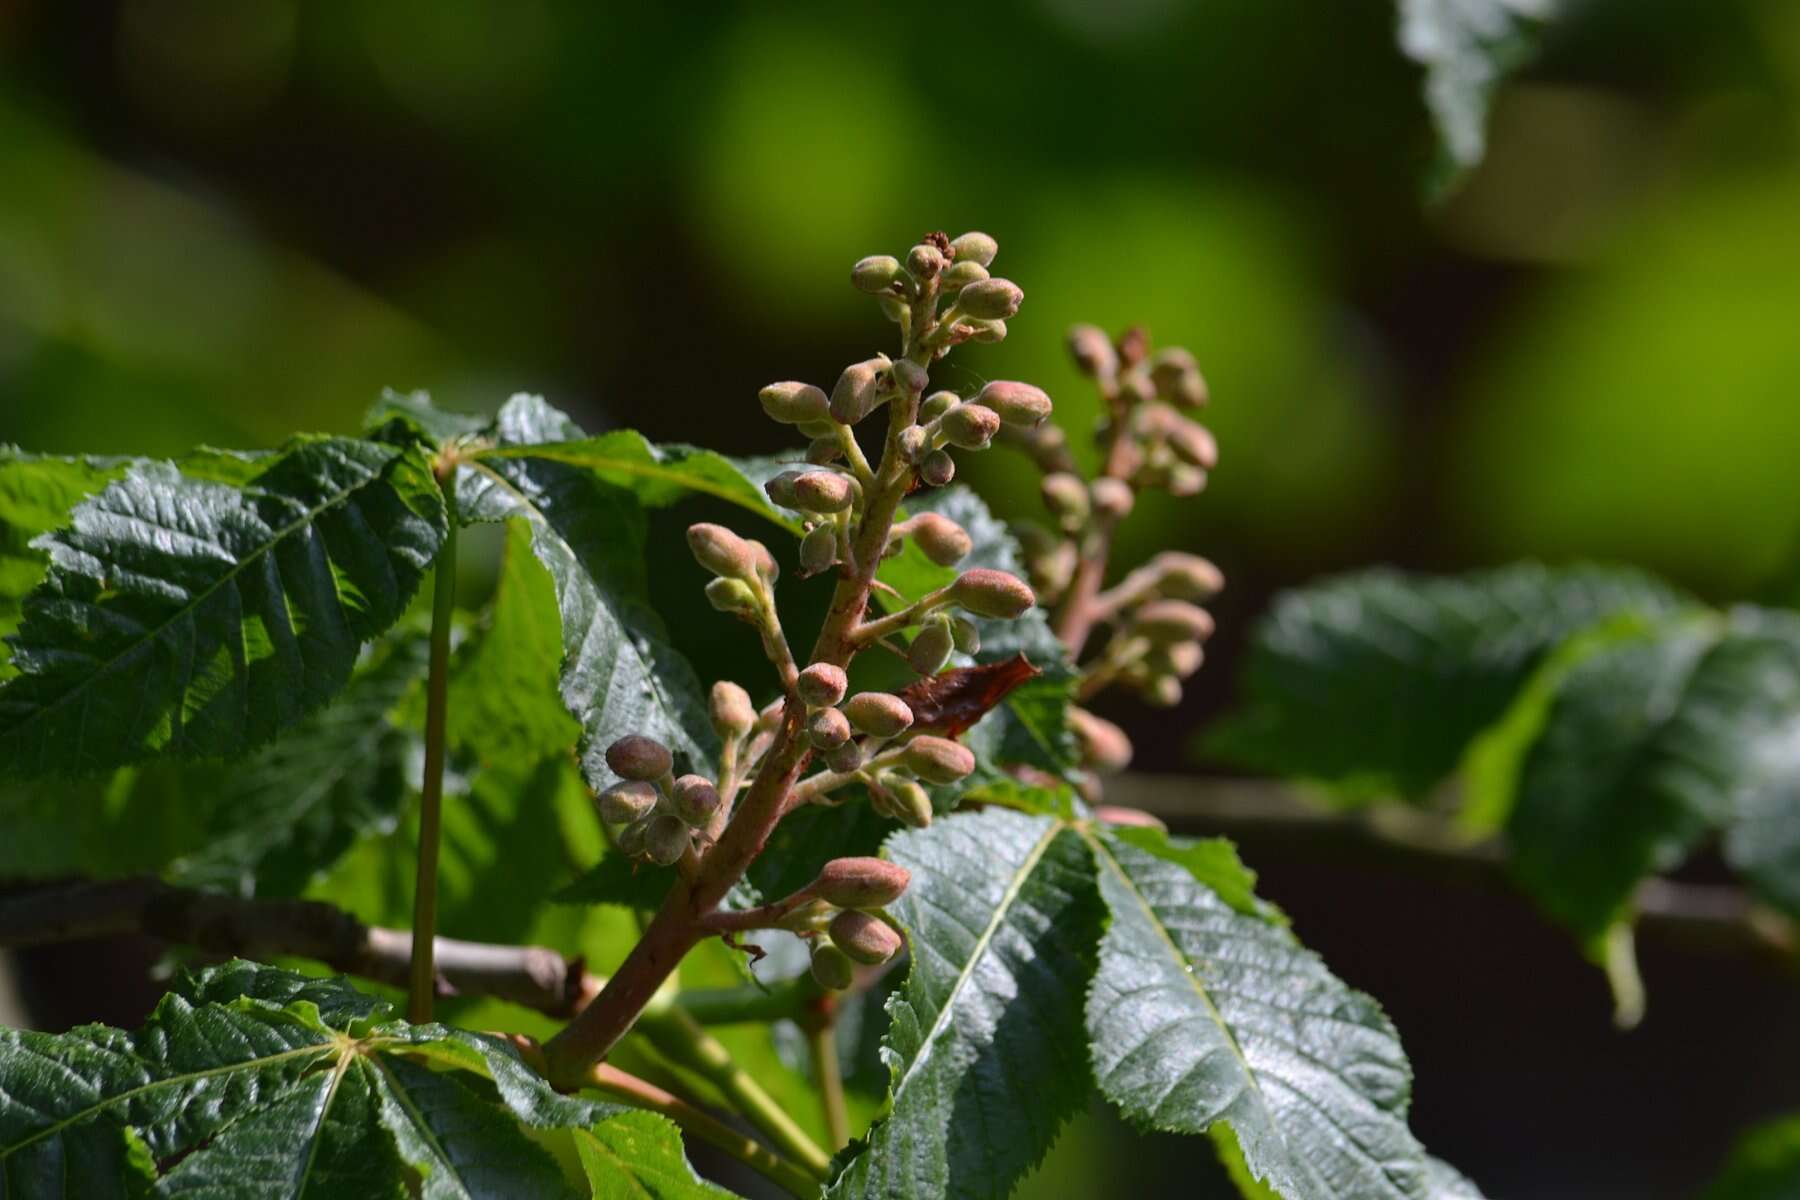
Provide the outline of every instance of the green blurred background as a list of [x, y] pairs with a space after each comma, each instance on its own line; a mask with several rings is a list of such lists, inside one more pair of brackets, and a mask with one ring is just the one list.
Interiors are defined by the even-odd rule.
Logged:
[[[1800, 596], [1800, 5], [1790, 0], [1589, 0], [1554, 31], [1538, 64], [1498, 95], [1487, 162], [1444, 198], [1426, 198], [1435, 148], [1416, 69], [1395, 53], [1393, 7], [1377, 0], [1052, 0], [904, 10], [796, 4], [595, 6], [532, 0], [135, 0], [125, 3], [0, 0], [0, 438], [37, 450], [171, 454], [198, 442], [263, 447], [298, 429], [351, 430], [382, 387], [429, 389], [444, 406], [491, 410], [512, 391], [540, 391], [596, 429], [619, 425], [741, 453], [782, 447], [753, 393], [776, 377], [830, 383], [841, 365], [887, 347], [891, 328], [846, 283], [854, 258], [902, 251], [927, 229], [987, 229], [1028, 298], [1007, 342], [959, 354], [949, 383], [1011, 376], [1044, 384], [1077, 434], [1093, 411], [1060, 347], [1070, 322], [1144, 323], [1161, 342], [1190, 345], [1209, 376], [1224, 463], [1200, 502], [1146, 505], [1129, 527], [1121, 562], [1168, 542], [1209, 553], [1231, 578], [1214, 663], [1174, 714], [1115, 705], [1153, 769], [1188, 769], [1189, 732], [1229, 701], [1235, 647], [1273, 588], [1376, 560], [1439, 570], [1524, 557], [1634, 560], [1719, 600]], [[1418, 1064], [1420, 1132], [1497, 1196], [1683, 1196], [1712, 1167], [1736, 1123], [1800, 1100], [1800, 992], [1764, 966], [1648, 945], [1652, 1019], [1628, 1039], [1606, 1027], [1604, 989], [1564, 944], [1498, 887], [1420, 879], [1253, 840], [1245, 854], [1340, 973], [1388, 1001]], [[1172, 1139], [1150, 1152], [1099, 1116], [1068, 1135], [1030, 1195], [1205, 1195], [1211, 1154]], [[1034, 510], [1031, 477], [996, 453], [966, 469], [1006, 513]]]

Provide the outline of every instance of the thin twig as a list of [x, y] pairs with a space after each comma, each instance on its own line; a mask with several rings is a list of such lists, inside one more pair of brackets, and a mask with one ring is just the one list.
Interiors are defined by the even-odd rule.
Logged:
[[437, 477], [446, 508], [448, 526], [434, 570], [418, 855], [411, 946], [413, 952], [408, 988], [407, 1018], [416, 1025], [432, 1020], [437, 975], [434, 965], [438, 866], [446, 740], [450, 635], [454, 613], [458, 527], [455, 499], [456, 462], [453, 455], [445, 454], [437, 467]]
[[835, 1032], [835, 1023], [821, 1023], [808, 1032], [808, 1040], [827, 1130], [833, 1151], [840, 1150], [848, 1144], [850, 1136], [848, 1116]]

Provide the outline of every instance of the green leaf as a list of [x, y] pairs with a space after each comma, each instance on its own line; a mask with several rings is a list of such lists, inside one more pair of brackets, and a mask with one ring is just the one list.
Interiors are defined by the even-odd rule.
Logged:
[[[458, 477], [459, 509], [474, 520], [524, 519], [531, 529], [533, 551], [554, 581], [562, 627], [561, 699], [583, 728], [580, 753], [583, 772], [593, 787], [605, 787], [612, 779], [603, 759], [605, 748], [620, 735], [636, 733], [658, 738], [696, 769], [712, 762], [716, 749], [702, 688], [692, 666], [669, 644], [665, 626], [649, 604], [645, 567], [646, 520], [638, 496], [614, 483], [590, 461], [564, 461], [562, 445], [581, 436], [575, 424], [536, 397], [518, 396], [502, 409], [495, 431], [501, 450], [477, 457]], [[533, 453], [542, 445], [550, 457]]]
[[675, 879], [671, 872], [637, 862], [620, 853], [608, 852], [597, 864], [555, 892], [551, 899], [564, 904], [607, 904], [652, 911], [661, 906]]
[[338, 980], [319, 980], [240, 961], [181, 980], [137, 1033], [90, 1025], [62, 1034], [0, 1032], [0, 1192], [30, 1196], [99, 1198], [131, 1195], [147, 1167], [156, 1171], [158, 1193], [248, 1196], [461, 1197], [565, 1196], [573, 1194], [551, 1157], [524, 1134], [519, 1125], [586, 1127], [619, 1111], [555, 1095], [500, 1042], [440, 1026], [410, 1026], [395, 1020], [388, 1006]]
[[1800, 615], [1745, 608], [1723, 618], [1703, 617], [1667, 624], [1595, 653], [1576, 665], [1560, 683], [1541, 734], [1526, 755], [1509, 830], [1517, 878], [1549, 912], [1587, 939], [1596, 938], [1628, 909], [1631, 893], [1645, 876], [1677, 866], [1712, 830], [1725, 829], [1725, 856], [1766, 899], [1800, 914], [1800, 680]]
[[1800, 1115], [1792, 1115], [1764, 1123], [1747, 1132], [1733, 1148], [1723, 1169], [1704, 1194], [1702, 1200], [1800, 1200]]
[[1048, 1148], [1062, 1124], [1086, 1104], [1089, 1091], [1082, 1009], [1102, 917], [1089, 852], [1073, 826], [1050, 818], [990, 810], [944, 818], [927, 829], [899, 834], [887, 844], [892, 858], [912, 871], [912, 884], [892, 910], [908, 934], [913, 959], [906, 982], [890, 1001], [891, 1028], [883, 1047], [892, 1074], [889, 1109], [826, 1193], [832, 1197], [1003, 1197]]
[[1101, 1091], [1134, 1123], [1164, 1131], [1199, 1134], [1223, 1121], [1230, 1127], [1249, 1173], [1289, 1200], [1431, 1196], [1426, 1156], [1406, 1126], [1411, 1074], [1397, 1035], [1375, 1001], [1341, 983], [1279, 923], [1255, 907], [1248, 874], [1223, 842], [1183, 845], [1146, 829], [1125, 834], [1089, 831], [1084, 835], [1099, 864], [1100, 892], [1111, 914], [1086, 1010], [1094, 1070]]
[[1506, 75], [1528, 63], [1536, 54], [1541, 24], [1556, 15], [1560, 0], [1399, 0], [1399, 41], [1403, 54], [1426, 67], [1425, 96], [1445, 152], [1455, 170], [1466, 170], [1478, 164], [1485, 153], [1487, 111], [1495, 88]]
[[1282, 594], [1256, 628], [1242, 682], [1243, 708], [1207, 735], [1206, 751], [1240, 767], [1327, 782], [1360, 799], [1391, 794], [1419, 798], [1455, 768], [1472, 740], [1502, 717], [1538, 665], [1566, 638], [1625, 612], [1657, 617], [1690, 604], [1675, 590], [1635, 571], [1590, 567], [1552, 569], [1526, 564], [1452, 578], [1419, 577], [1385, 570], [1349, 575]]
[[434, 406], [428, 393], [421, 390], [403, 394], [388, 388], [365, 416], [363, 426], [366, 433], [379, 439], [400, 444], [412, 439], [433, 448], [456, 439], [476, 435], [487, 428], [489, 421], [486, 417], [448, 411]]
[[698, 1178], [685, 1158], [678, 1129], [665, 1118], [646, 1112], [627, 1112], [574, 1133], [581, 1164], [595, 1200], [720, 1200], [734, 1194]]
[[47, 579], [25, 601], [25, 618], [13, 641], [16, 676], [0, 687], [0, 765], [21, 773], [92, 770], [129, 763], [159, 751], [195, 756], [238, 756], [295, 724], [347, 683], [360, 646], [397, 620], [445, 536], [443, 500], [420, 453], [345, 439], [300, 439], [257, 466], [244, 486], [191, 478], [169, 463], [143, 464], [73, 511], [71, 527], [37, 540], [53, 560]]

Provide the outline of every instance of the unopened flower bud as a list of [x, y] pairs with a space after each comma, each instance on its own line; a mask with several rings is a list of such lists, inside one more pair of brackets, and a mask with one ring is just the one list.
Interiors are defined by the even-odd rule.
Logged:
[[629, 858], [638, 858], [644, 854], [647, 832], [654, 818], [646, 817], [625, 826], [618, 831], [615, 840], [616, 849]]
[[971, 330], [971, 336], [973, 341], [989, 344], [999, 343], [1004, 340], [1008, 332], [1007, 324], [1004, 319], [994, 318], [992, 319], [973, 319], [967, 322], [967, 328]]
[[757, 597], [750, 585], [739, 579], [716, 578], [705, 587], [706, 598], [715, 610], [746, 617], [757, 609]]
[[906, 268], [915, 279], [922, 282], [935, 276], [943, 266], [943, 256], [937, 247], [924, 243], [912, 247], [907, 255]]
[[654, 785], [643, 780], [627, 779], [603, 789], [597, 799], [599, 813], [606, 823], [614, 825], [628, 825], [647, 815], [656, 805], [658, 793]]
[[828, 415], [828, 399], [821, 388], [801, 382], [785, 381], [771, 384], [760, 390], [759, 397], [766, 414], [778, 423], [795, 424], [825, 419]]
[[1115, 826], [1142, 827], [1167, 831], [1167, 826], [1161, 819], [1150, 813], [1140, 809], [1121, 806], [1100, 805], [1095, 807], [1094, 817], [1104, 823]]
[[986, 267], [972, 260], [965, 261], [959, 259], [944, 272], [940, 281], [940, 289], [946, 295], [953, 295], [962, 288], [972, 283], [988, 279], [990, 275]]
[[755, 708], [746, 690], [734, 682], [722, 680], [714, 684], [709, 697], [709, 713], [713, 727], [722, 739], [736, 739], [748, 732], [756, 720]]
[[944, 667], [954, 649], [953, 636], [946, 622], [934, 621], [923, 627], [910, 644], [907, 654], [909, 663], [918, 674], [926, 676], [934, 675]]
[[755, 572], [765, 583], [773, 584], [779, 576], [779, 566], [766, 545], [760, 541], [752, 539], [748, 543], [752, 553]]
[[797, 690], [802, 700], [810, 709], [834, 706], [843, 699], [847, 689], [847, 679], [843, 669], [833, 664], [821, 662], [812, 664], [800, 672], [797, 678]]
[[940, 427], [949, 442], [959, 448], [969, 450], [984, 450], [991, 442], [1001, 423], [1001, 418], [994, 410], [971, 403], [956, 406], [943, 416]]
[[930, 439], [926, 429], [915, 424], [901, 431], [898, 444], [902, 456], [909, 462], [918, 463], [930, 452]]
[[984, 386], [971, 402], [993, 409], [1008, 424], [1024, 427], [1036, 426], [1048, 417], [1052, 410], [1052, 402], [1043, 390], [1028, 384], [1010, 381], [992, 381]]
[[831, 942], [819, 938], [814, 944], [811, 957], [810, 971], [815, 981], [823, 988], [834, 991], [842, 991], [848, 989], [854, 981], [854, 963], [846, 953]]
[[815, 438], [807, 447], [805, 458], [809, 464], [823, 466], [831, 463], [842, 457], [844, 453], [843, 446], [835, 436], [821, 436]]
[[1041, 483], [1041, 493], [1046, 507], [1065, 529], [1071, 531], [1078, 530], [1086, 522], [1090, 509], [1090, 490], [1077, 475], [1066, 472], [1055, 472], [1045, 476]]
[[860, 769], [864, 761], [864, 754], [862, 746], [854, 740], [850, 740], [826, 753], [825, 758], [828, 767], [833, 771], [844, 774], [849, 774]]
[[992, 278], [974, 282], [964, 287], [958, 294], [957, 306], [965, 315], [980, 320], [1003, 320], [1016, 314], [1022, 302], [1023, 291], [1012, 281], [1001, 278]]
[[831, 941], [854, 960], [865, 965], [875, 965], [889, 961], [901, 948], [901, 938], [887, 923], [863, 911], [849, 909], [838, 914], [828, 927]]
[[1179, 704], [1183, 693], [1182, 686], [1177, 679], [1169, 675], [1158, 675], [1151, 677], [1140, 691], [1140, 695], [1146, 703], [1154, 707], [1171, 708]]
[[1118, 370], [1118, 356], [1111, 339], [1100, 329], [1091, 325], [1077, 325], [1068, 332], [1068, 343], [1071, 353], [1080, 369], [1089, 376], [1104, 380], [1112, 378]]
[[840, 710], [833, 708], [822, 708], [812, 714], [808, 720], [807, 731], [809, 740], [816, 749], [830, 751], [842, 745], [850, 739], [852, 732], [848, 721]]
[[1130, 405], [1143, 405], [1153, 400], [1155, 395], [1154, 386], [1146, 374], [1140, 371], [1133, 371], [1126, 374], [1120, 379], [1118, 387], [1121, 399]]
[[1135, 501], [1135, 494], [1130, 485], [1119, 479], [1108, 476], [1103, 476], [1093, 481], [1089, 489], [1093, 508], [1111, 520], [1121, 520], [1130, 513]]
[[1194, 357], [1189, 351], [1179, 348], [1170, 348], [1158, 352], [1150, 361], [1151, 378], [1160, 395], [1183, 408], [1196, 408], [1204, 406], [1208, 399], [1207, 386]]
[[671, 865], [680, 859], [691, 843], [689, 826], [674, 814], [665, 813], [655, 817], [649, 822], [644, 835], [644, 853], [655, 863], [665, 866]]
[[904, 765], [915, 775], [928, 782], [942, 784], [955, 783], [973, 772], [976, 764], [973, 753], [966, 747], [950, 739], [931, 735], [921, 735], [906, 744], [903, 756]]
[[895, 383], [906, 394], [915, 396], [921, 394], [930, 381], [927, 369], [908, 359], [902, 359], [894, 364], [893, 368]]
[[979, 631], [976, 625], [968, 619], [959, 616], [950, 618], [950, 627], [955, 648], [964, 654], [973, 655], [979, 653], [981, 642]]
[[812, 889], [817, 896], [839, 908], [858, 910], [884, 907], [898, 900], [910, 883], [910, 872], [899, 864], [875, 857], [849, 857], [830, 860], [821, 869]]
[[695, 558], [703, 568], [718, 576], [729, 578], [746, 578], [754, 571], [754, 555], [749, 542], [723, 526], [707, 523], [697, 523], [687, 529], [688, 544]]
[[799, 551], [802, 575], [809, 578], [830, 569], [838, 560], [838, 538], [835, 526], [828, 524], [820, 524], [808, 532], [801, 541]]
[[850, 478], [836, 472], [820, 470], [800, 473], [793, 481], [793, 492], [797, 507], [811, 512], [834, 513], [849, 507], [853, 494]]
[[914, 780], [901, 780], [896, 782], [890, 793], [890, 807], [895, 818], [912, 828], [926, 828], [931, 824], [934, 812], [930, 796], [924, 787]]
[[929, 486], [945, 486], [954, 479], [955, 471], [954, 462], [946, 452], [937, 449], [926, 456], [920, 468], [920, 479]]
[[810, 439], [816, 440], [829, 438], [836, 442], [839, 426], [828, 416], [823, 419], [817, 420], [810, 420], [799, 424], [795, 427], [800, 434]]
[[1167, 433], [1168, 445], [1187, 463], [1208, 470], [1216, 468], [1218, 455], [1217, 443], [1210, 431], [1193, 421], [1177, 417]]
[[772, 502], [781, 507], [792, 508], [800, 507], [794, 485], [802, 472], [787, 469], [765, 480], [764, 490]]
[[878, 295], [888, 292], [901, 277], [901, 264], [895, 257], [883, 255], [862, 258], [852, 267], [852, 284], [858, 291]]
[[922, 402], [919, 415], [920, 421], [929, 421], [937, 419], [961, 403], [961, 399], [954, 391], [940, 390], [926, 397]]
[[1095, 769], [1110, 772], [1122, 771], [1130, 763], [1133, 753], [1132, 743], [1122, 729], [1115, 724], [1080, 707], [1070, 707], [1067, 712], [1068, 727], [1079, 745], [1084, 762]]
[[881, 692], [863, 692], [848, 699], [843, 706], [843, 711], [854, 726], [863, 733], [879, 738], [891, 738], [905, 731], [913, 723], [913, 714], [909, 706], [899, 696]]
[[1131, 633], [1146, 638], [1153, 643], [1165, 645], [1183, 641], [1203, 641], [1213, 633], [1215, 624], [1210, 614], [1192, 603], [1179, 600], [1168, 599], [1152, 601], [1138, 608], [1132, 616]]
[[990, 266], [997, 253], [997, 243], [994, 238], [984, 233], [972, 231], [959, 236], [951, 242], [952, 257], [955, 262], [974, 262], [984, 267]]
[[855, 425], [875, 410], [882, 398], [882, 391], [891, 362], [884, 354], [874, 358], [850, 365], [842, 372], [832, 392], [829, 403], [830, 413], [833, 419], [844, 425]]
[[633, 734], [622, 737], [614, 741], [605, 752], [605, 759], [610, 769], [626, 780], [655, 781], [670, 773], [673, 761], [671, 751], [660, 742], [647, 736]]
[[690, 826], [704, 827], [720, 807], [720, 798], [713, 782], [695, 773], [677, 777], [671, 790], [672, 805], [676, 814]]
[[835, 914], [835, 908], [822, 899], [815, 899], [806, 902], [777, 920], [776, 927], [791, 932], [803, 932], [823, 930]]
[[908, 530], [921, 551], [934, 563], [940, 566], [953, 566], [972, 551], [972, 539], [965, 529], [953, 520], [936, 513], [923, 513], [907, 522]]
[[999, 619], [1015, 619], [1035, 605], [1035, 596], [1028, 585], [1010, 573], [990, 568], [974, 568], [963, 573], [952, 583], [951, 598], [957, 605], [976, 615]]
[[1204, 649], [1198, 641], [1183, 641], [1155, 649], [1150, 656], [1151, 664], [1163, 673], [1172, 675], [1179, 679], [1184, 679], [1194, 674], [1204, 662]]
[[1177, 551], [1165, 551], [1155, 557], [1150, 564], [1156, 573], [1158, 592], [1167, 597], [1186, 600], [1204, 600], [1216, 595], [1224, 586], [1223, 576], [1218, 567], [1203, 557]]
[[1182, 462], [1170, 468], [1163, 485], [1170, 494], [1176, 497], [1190, 497], [1204, 490], [1208, 477], [1205, 469]]

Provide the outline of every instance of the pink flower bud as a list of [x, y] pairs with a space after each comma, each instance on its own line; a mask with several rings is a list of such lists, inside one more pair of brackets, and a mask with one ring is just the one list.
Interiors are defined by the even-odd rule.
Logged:
[[720, 806], [721, 799], [713, 783], [701, 775], [689, 774], [677, 778], [671, 790], [672, 806], [676, 814], [689, 825], [697, 828], [706, 826]]
[[923, 513], [907, 521], [908, 531], [925, 556], [939, 566], [953, 566], [972, 551], [972, 539], [965, 529], [953, 520], [936, 513]]
[[746, 690], [734, 682], [722, 680], [714, 684], [709, 697], [709, 712], [714, 729], [724, 739], [740, 738], [749, 731], [756, 719], [755, 708]]
[[830, 413], [833, 419], [844, 425], [855, 425], [876, 409], [883, 399], [891, 362], [884, 354], [874, 358], [846, 367], [835, 385], [829, 401]]
[[941, 450], [931, 452], [926, 456], [920, 468], [920, 479], [929, 486], [945, 486], [953, 480], [955, 473], [954, 462], [948, 454]]
[[942, 784], [955, 783], [973, 772], [976, 764], [973, 753], [965, 746], [946, 738], [922, 734], [906, 744], [903, 756], [904, 765], [915, 775], [928, 782]]
[[822, 868], [813, 886], [816, 895], [835, 906], [844, 909], [870, 909], [883, 907], [896, 901], [904, 892], [910, 882], [910, 872], [898, 864], [876, 857], [848, 857], [829, 861]]
[[1080, 369], [1087, 375], [1106, 381], [1116, 375], [1119, 365], [1117, 353], [1110, 338], [1100, 329], [1091, 325], [1077, 325], [1068, 332], [1068, 343], [1071, 353]]
[[864, 692], [850, 698], [843, 706], [846, 716], [858, 730], [878, 738], [890, 738], [896, 736], [911, 726], [914, 718], [910, 707], [899, 696], [881, 692]]
[[787, 424], [797, 424], [825, 419], [828, 415], [828, 400], [823, 390], [813, 385], [792, 381], [772, 383], [760, 390], [759, 397], [766, 414], [776, 421]]
[[1071, 707], [1068, 711], [1068, 725], [1080, 748], [1085, 763], [1097, 770], [1111, 772], [1122, 771], [1131, 761], [1133, 750], [1129, 737], [1117, 725], [1081, 708]]
[[975, 568], [962, 573], [952, 584], [951, 599], [960, 606], [975, 615], [999, 619], [1015, 619], [1035, 605], [1035, 597], [1029, 586], [1010, 573], [989, 568]]
[[668, 774], [672, 767], [672, 754], [666, 746], [652, 738], [640, 735], [628, 735], [615, 740], [605, 752], [606, 763], [615, 773], [627, 780], [654, 781]]
[[1090, 511], [1090, 494], [1088, 488], [1078, 476], [1067, 472], [1055, 472], [1045, 476], [1041, 482], [1041, 494], [1046, 507], [1066, 531], [1079, 530], [1086, 521]]
[[957, 406], [944, 415], [939, 426], [951, 444], [961, 449], [977, 450], [986, 449], [1002, 423], [998, 412], [983, 406], [971, 403]]
[[1203, 641], [1213, 633], [1215, 624], [1212, 617], [1203, 609], [1186, 601], [1167, 599], [1153, 601], [1142, 606], [1133, 614], [1130, 627], [1133, 634], [1158, 644], [1170, 644], [1182, 641]]
[[1036, 426], [1048, 417], [1052, 410], [1052, 402], [1043, 390], [1029, 384], [1007, 381], [993, 381], [985, 385], [972, 402], [993, 409], [1008, 424], [1024, 427]]
[[848, 721], [842, 712], [835, 708], [821, 708], [812, 714], [807, 723], [807, 732], [809, 740], [816, 749], [827, 751], [833, 750], [847, 742], [853, 734]]
[[915, 280], [922, 282], [935, 277], [944, 265], [943, 254], [934, 246], [926, 243], [922, 243], [911, 247], [906, 262], [906, 268]]
[[811, 708], [831, 707], [842, 701], [847, 689], [847, 678], [843, 669], [833, 664], [820, 662], [812, 664], [799, 673], [797, 680], [797, 689], [802, 700]]
[[800, 473], [793, 481], [792, 487], [796, 507], [807, 511], [821, 513], [836, 513], [850, 506], [853, 494], [851, 482], [846, 476], [832, 471], [817, 470]]
[[1219, 568], [1208, 560], [1198, 556], [1178, 551], [1166, 551], [1157, 555], [1150, 565], [1156, 573], [1158, 592], [1167, 597], [1186, 600], [1205, 600], [1217, 594], [1224, 588], [1224, 580]]
[[1135, 494], [1130, 485], [1119, 479], [1108, 476], [1104, 476], [1093, 481], [1089, 489], [1094, 508], [1113, 521], [1121, 520], [1130, 513], [1135, 501]]
[[864, 912], [852, 909], [840, 913], [830, 923], [829, 932], [832, 942], [854, 960], [865, 965], [875, 965], [889, 961], [902, 947], [901, 937], [883, 921]]
[[747, 541], [723, 526], [707, 523], [698, 523], [687, 528], [687, 539], [691, 552], [702, 567], [718, 576], [729, 578], [746, 578], [754, 571], [754, 555]]

